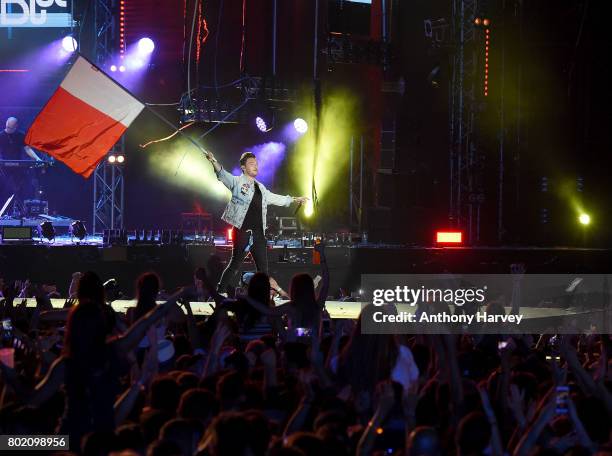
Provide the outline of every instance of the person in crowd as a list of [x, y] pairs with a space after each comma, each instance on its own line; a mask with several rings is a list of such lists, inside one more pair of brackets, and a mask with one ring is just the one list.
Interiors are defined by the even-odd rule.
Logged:
[[[261, 272], [251, 276], [246, 296], [218, 301], [212, 316], [195, 316], [189, 299], [197, 293], [199, 274], [186, 278], [194, 287], [174, 293], [164, 304], [156, 304], [161, 279], [152, 273], [142, 275], [136, 283], [137, 306], [126, 316], [110, 310], [100, 278], [90, 271], [77, 277], [76, 302], [66, 310], [69, 319], [42, 319], [40, 306], [25, 309], [15, 300], [24, 285], [5, 287], [0, 309], [19, 329], [3, 339], [13, 349], [3, 351], [0, 360], [0, 432], [4, 435], [69, 434], [72, 454], [247, 455], [447, 455], [612, 454], [611, 428], [612, 408], [612, 371], [609, 367], [612, 344], [608, 335], [515, 335], [503, 337], [506, 344], [491, 343], [491, 338], [466, 335], [362, 335], [360, 320], [332, 320], [328, 331], [316, 328], [325, 309], [306, 278], [295, 280], [290, 291], [292, 303], [276, 315], [270, 296], [270, 278]], [[158, 340], [169, 337], [170, 327], [177, 355], [169, 370], [161, 368]], [[298, 324], [315, 329], [306, 337], [284, 338], [285, 327]], [[181, 311], [183, 318], [171, 323], [170, 314]], [[279, 326], [270, 323], [284, 317]], [[366, 306], [364, 316], [373, 310]]]

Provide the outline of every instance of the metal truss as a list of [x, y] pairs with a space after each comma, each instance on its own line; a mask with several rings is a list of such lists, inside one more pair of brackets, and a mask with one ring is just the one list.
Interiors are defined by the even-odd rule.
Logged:
[[[350, 148], [349, 152], [350, 156], [349, 191], [349, 224], [352, 229], [356, 228], [358, 232], [361, 232], [363, 224], [364, 201], [364, 137], [362, 134], [359, 139], [359, 146], [355, 136], [351, 137]], [[359, 154], [358, 162], [355, 157]], [[360, 149], [357, 151], [357, 146]]]
[[[108, 229], [122, 229], [124, 224], [123, 216], [124, 214], [124, 173], [123, 166], [115, 163], [111, 163], [105, 158], [98, 166], [94, 174], [93, 229], [93, 233], [98, 233], [103, 232]], [[117, 154], [121, 154], [124, 149], [124, 139], [122, 138], [113, 149], [110, 153]]]
[[[102, 233], [106, 229], [122, 229], [124, 225], [124, 185], [123, 166], [115, 164], [111, 164], [104, 158], [94, 172], [93, 207], [92, 234]], [[117, 8], [117, 0], [93, 0], [95, 41], [93, 57], [97, 65], [102, 66], [112, 58], [115, 50], [116, 37], [115, 35], [116, 21], [114, 14]], [[125, 155], [125, 140], [121, 138], [110, 153], [121, 155]]]
[[482, 165], [480, 161], [474, 134], [474, 129], [478, 114], [476, 94], [476, 82], [477, 76], [476, 31], [474, 23], [478, 7], [477, 0], [453, 0], [452, 6], [453, 10], [452, 31], [455, 51], [452, 57], [452, 70], [451, 88], [449, 96], [450, 110], [449, 120], [450, 136], [449, 166], [450, 174], [449, 219], [454, 226], [466, 230], [468, 244], [478, 243], [480, 237], [480, 211], [484, 198], [482, 179]]
[[297, 91], [295, 87], [290, 87], [278, 78], [249, 77], [243, 78], [228, 86], [217, 89], [211, 88], [199, 88], [190, 95], [184, 94], [179, 104], [180, 120], [182, 124], [190, 122], [223, 123], [232, 123], [245, 124], [251, 122], [253, 114], [267, 110], [271, 110], [275, 112], [287, 110], [289, 106], [297, 101]]

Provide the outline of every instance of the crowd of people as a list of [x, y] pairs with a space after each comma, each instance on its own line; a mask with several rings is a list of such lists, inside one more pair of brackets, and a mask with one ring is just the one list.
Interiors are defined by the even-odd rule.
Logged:
[[[121, 315], [109, 305], [102, 279], [93, 272], [73, 274], [64, 309], [52, 309], [49, 298], [61, 294], [57, 287], [0, 281], [3, 349], [0, 365], [0, 430], [2, 435], [69, 435], [70, 454], [97, 455], [208, 455], [265, 456], [405, 454], [410, 456], [461, 455], [555, 455], [612, 454], [612, 376], [609, 366], [612, 345], [608, 335], [555, 336], [545, 335], [411, 335], [362, 334], [360, 321], [330, 319], [324, 307], [330, 286], [324, 247], [319, 245], [323, 278], [318, 288], [308, 274], [298, 274], [292, 279], [285, 304], [276, 305], [274, 298], [283, 289], [263, 272], [252, 275], [244, 294], [229, 299], [219, 294], [204, 268], [198, 268], [185, 286], [160, 302], [161, 279], [153, 272], [143, 274], [135, 285], [136, 306]], [[197, 298], [214, 300], [212, 316], [194, 316], [189, 302]], [[37, 307], [25, 307], [21, 299], [35, 294]]]

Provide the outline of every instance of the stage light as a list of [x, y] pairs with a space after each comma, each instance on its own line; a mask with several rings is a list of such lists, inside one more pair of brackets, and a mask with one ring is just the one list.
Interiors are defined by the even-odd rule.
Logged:
[[488, 18], [484, 18], [482, 22], [485, 27], [488, 27], [490, 24], [490, 20]]
[[120, 72], [125, 72], [126, 69], [124, 65], [120, 65], [119, 68], [118, 68]]
[[462, 244], [462, 231], [436, 231], [436, 242], [440, 244]]
[[591, 218], [589, 214], [583, 213], [581, 214], [580, 214], [578, 219], [580, 223], [581, 224], [585, 226], [590, 224], [591, 220]]
[[481, 18], [477, 17], [474, 19], [474, 23], [477, 27], [478, 26], [481, 24]]
[[75, 38], [69, 35], [62, 39], [62, 46], [63, 50], [69, 53], [75, 52], [78, 48], [78, 44]]
[[154, 51], [155, 47], [154, 41], [147, 37], [143, 38], [141, 38], [138, 42], [138, 53], [142, 55], [148, 55], [150, 54]]
[[228, 228], [226, 238], [228, 243], [232, 243], [233, 241], [233, 228]]
[[109, 155], [108, 158], [108, 162], [112, 164], [116, 162], [117, 161], [117, 157], [114, 155]]
[[110, 71], [112, 72], [116, 72], [117, 70], [117, 66], [113, 64], [113, 65], [110, 66]]
[[306, 133], [308, 129], [308, 125], [306, 121], [305, 120], [301, 118], [297, 118], [294, 122], [294, 127], [297, 132], [302, 134]]
[[87, 233], [86, 227], [85, 226], [83, 222], [79, 220], [73, 222], [70, 226], [70, 232], [72, 236], [78, 238], [76, 239], [82, 240], [86, 237]]
[[268, 130], [268, 126], [266, 122], [262, 117], [258, 116], [257, 118], [256, 116], [255, 122], [258, 129], [262, 132], [267, 132]]
[[125, 156], [123, 155], [118, 155], [117, 158], [117, 163], [124, 163], [125, 159]]
[[40, 237], [48, 240], [51, 241], [55, 239], [55, 230], [52, 223], [49, 221], [45, 221], [40, 224], [38, 228], [39, 235]]

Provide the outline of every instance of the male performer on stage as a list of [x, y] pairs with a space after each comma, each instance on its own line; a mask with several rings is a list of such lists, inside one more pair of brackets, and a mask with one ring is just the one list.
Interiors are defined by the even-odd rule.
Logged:
[[[16, 207], [21, 206], [23, 199], [31, 198], [35, 198], [35, 192], [38, 187], [38, 182], [33, 172], [27, 168], [15, 167], [4, 168], [0, 165], [0, 209], [4, 202], [11, 194], [15, 195], [14, 199], [15, 203], [14, 210], [14, 214], [17, 210]], [[18, 130], [18, 120], [14, 117], [9, 117], [6, 122], [5, 129], [0, 132], [0, 160], [26, 160], [31, 159], [35, 161], [41, 161], [37, 154], [28, 146], [24, 142], [25, 134]]]
[[19, 160], [31, 158], [32, 160], [41, 161], [41, 160], [33, 150], [24, 143], [25, 135], [23, 132], [17, 130], [18, 124], [18, 119], [14, 117], [8, 117], [5, 128], [0, 134], [0, 159], [9, 160]]
[[264, 234], [266, 227], [267, 205], [288, 206], [293, 202], [302, 204], [308, 201], [309, 197], [292, 197], [288, 195], [284, 196], [272, 193], [265, 186], [255, 179], [258, 173], [258, 164], [255, 155], [249, 151], [241, 155], [240, 163], [243, 175], [235, 176], [231, 174], [222, 167], [213, 155], [209, 153], [207, 157], [212, 164], [219, 180], [232, 192], [232, 196], [221, 218], [234, 227], [233, 251], [231, 260], [221, 277], [218, 287], [219, 292], [225, 292], [228, 284], [234, 284], [236, 274], [249, 251], [252, 255], [258, 271], [267, 272], [267, 263], [266, 240]]

